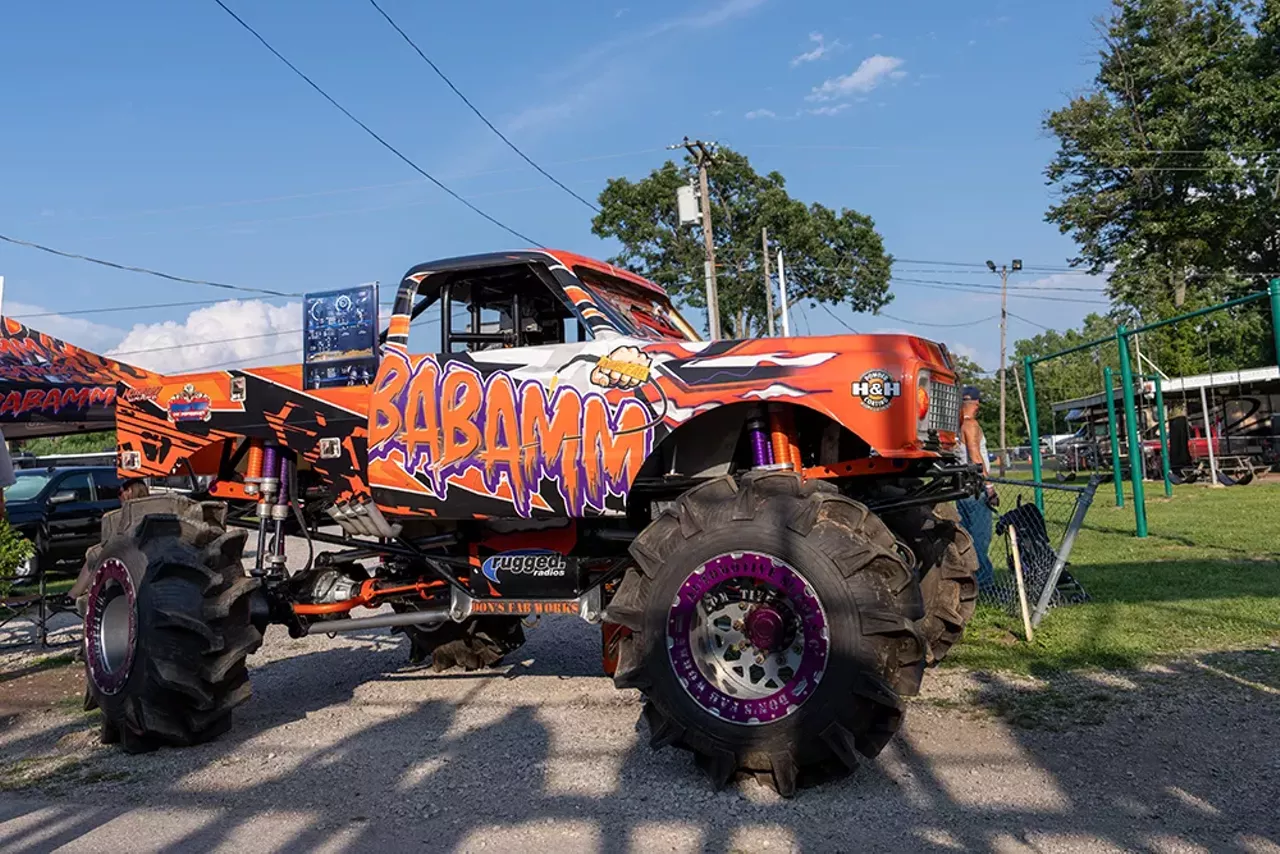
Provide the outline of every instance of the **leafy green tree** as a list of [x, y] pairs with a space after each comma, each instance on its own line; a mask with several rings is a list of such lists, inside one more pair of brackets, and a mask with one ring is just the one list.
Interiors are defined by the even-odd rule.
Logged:
[[23, 442], [22, 450], [36, 456], [89, 453], [112, 451], [116, 448], [116, 432], [110, 431], [85, 432], [52, 437], [40, 437]]
[[[1097, 25], [1101, 43], [1099, 68], [1093, 87], [1047, 117], [1044, 127], [1058, 139], [1058, 151], [1046, 171], [1048, 182], [1060, 195], [1045, 217], [1078, 242], [1079, 254], [1073, 261], [1095, 272], [1111, 270], [1111, 296], [1149, 321], [1260, 289], [1280, 268], [1280, 15], [1276, 0], [1114, 0], [1111, 14]], [[1259, 364], [1274, 359], [1267, 336], [1261, 334], [1266, 306], [1255, 305], [1218, 320], [1221, 325], [1245, 323], [1250, 333], [1219, 336], [1217, 352], [1231, 365]], [[1211, 328], [1176, 328], [1168, 332], [1170, 373], [1204, 368], [1192, 355], [1200, 335], [1217, 333]]]
[[[889, 283], [891, 262], [871, 218], [849, 208], [836, 211], [817, 203], [807, 205], [789, 196], [780, 173], [757, 174], [744, 155], [721, 147], [709, 172], [714, 238], [717, 254], [717, 282], [723, 333], [736, 339], [758, 336], [768, 330], [761, 253], [762, 228], [767, 228], [772, 246], [783, 248], [789, 301], [810, 300], [828, 304], [846, 304], [857, 312], [875, 311], [890, 303]], [[705, 309], [703, 234], [700, 225], [680, 226], [676, 206], [677, 189], [696, 178], [696, 163], [688, 155], [681, 165], [669, 160], [643, 180], [611, 179], [599, 197], [601, 212], [592, 220], [595, 235], [616, 238], [623, 248], [611, 261], [658, 282], [682, 304]]]

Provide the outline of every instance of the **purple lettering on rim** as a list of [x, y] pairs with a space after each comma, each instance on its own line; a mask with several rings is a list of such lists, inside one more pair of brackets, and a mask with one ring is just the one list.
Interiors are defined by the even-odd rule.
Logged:
[[[812, 587], [789, 564], [758, 552], [723, 554], [703, 564], [684, 580], [669, 610], [667, 629], [668, 656], [677, 678], [691, 698], [706, 711], [734, 724], [753, 725], [770, 723], [792, 715], [814, 692], [826, 668], [830, 643], [826, 615]], [[758, 648], [755, 643], [767, 643], [769, 648]]]

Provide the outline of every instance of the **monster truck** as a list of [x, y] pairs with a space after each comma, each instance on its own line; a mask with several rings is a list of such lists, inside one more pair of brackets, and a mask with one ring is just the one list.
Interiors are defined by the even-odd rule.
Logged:
[[[845, 772], [882, 749], [903, 720], [903, 696], [917, 693], [925, 667], [944, 657], [974, 609], [976, 555], [949, 502], [981, 490], [978, 469], [954, 461], [959, 393], [947, 348], [907, 334], [707, 342], [698, 337], [656, 284], [613, 266], [561, 251], [529, 251], [451, 259], [413, 267], [402, 279], [369, 383], [310, 388], [299, 365], [166, 376], [119, 364], [116, 414], [120, 476], [206, 478], [208, 490], [194, 497], [155, 494], [132, 501], [110, 517], [80, 581], [90, 705], [101, 707], [105, 737], [132, 751], [202, 742], [228, 730], [233, 709], [249, 695], [247, 661], [272, 623], [297, 636], [390, 627], [407, 635], [411, 661], [471, 669], [494, 665], [524, 641], [522, 625], [531, 615], [572, 614], [601, 625], [604, 668], [620, 688], [639, 690], [651, 743], [688, 749], [718, 787], [739, 773], [755, 774], [789, 797], [803, 781]], [[426, 348], [409, 348], [410, 330], [438, 323]], [[288, 534], [309, 539], [306, 554], [287, 554]], [[246, 569], [241, 554], [251, 531], [259, 547]]]

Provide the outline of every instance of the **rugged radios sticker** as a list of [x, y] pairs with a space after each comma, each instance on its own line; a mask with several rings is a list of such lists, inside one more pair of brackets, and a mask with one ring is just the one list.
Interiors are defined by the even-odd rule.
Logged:
[[538, 549], [527, 549], [500, 553], [487, 558], [482, 565], [482, 572], [487, 579], [496, 584], [500, 584], [499, 572], [532, 576], [561, 578], [566, 575], [568, 564], [566, 558], [558, 552]]
[[887, 409], [894, 398], [901, 395], [901, 383], [884, 370], [877, 369], [866, 372], [859, 380], [852, 383], [852, 394], [859, 399], [865, 408], [875, 411], [881, 411]]

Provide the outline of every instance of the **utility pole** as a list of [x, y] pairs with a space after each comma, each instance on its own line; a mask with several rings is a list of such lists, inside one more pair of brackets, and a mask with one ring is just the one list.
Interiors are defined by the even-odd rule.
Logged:
[[[999, 272], [1001, 279], [1000, 346], [999, 382], [1000, 388], [999, 413], [1000, 439], [1000, 455], [998, 463], [1001, 477], [1005, 475], [1008, 458], [1006, 424], [1006, 341], [1007, 319], [1007, 282], [1010, 269], [1008, 265], [1001, 265]], [[1016, 272], [1022, 269], [1021, 259], [1013, 259], [1012, 270]], [[997, 271], [994, 263], [989, 260], [985, 263], [992, 272]]]
[[762, 228], [762, 248], [764, 283], [766, 299], [768, 337], [775, 337], [775, 329], [772, 290], [770, 275], [767, 228]]
[[781, 247], [778, 253], [778, 266], [781, 320], [783, 337], [790, 338], [789, 312], [784, 259]]
[[680, 144], [668, 146], [668, 150], [683, 147], [694, 157], [698, 168], [700, 197], [705, 255], [704, 270], [709, 334], [712, 340], [720, 339], [721, 334], [715, 266], [715, 255], [707, 172], [707, 166], [711, 162], [714, 145], [698, 140], [692, 141], [686, 136]]

